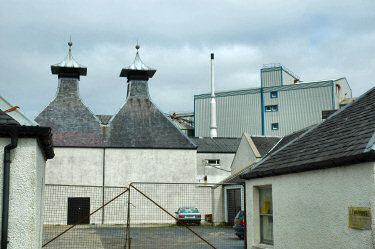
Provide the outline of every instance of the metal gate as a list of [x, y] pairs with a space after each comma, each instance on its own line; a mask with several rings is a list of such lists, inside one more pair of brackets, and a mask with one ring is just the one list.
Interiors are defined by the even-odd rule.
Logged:
[[[224, 222], [224, 186], [218, 185], [187, 183], [131, 183], [128, 188], [89, 186], [72, 186], [50, 185], [46, 186], [46, 195], [43, 238], [43, 247], [49, 248], [133, 248], [245, 248], [244, 241], [237, 238], [231, 226], [227, 226]], [[90, 213], [89, 217], [84, 218], [72, 226], [67, 226], [67, 198], [86, 198], [90, 198]], [[197, 209], [198, 213], [175, 213], [186, 209], [191, 211]], [[82, 225], [90, 216], [90, 223], [86, 225]]]
[[[45, 185], [44, 210], [43, 241], [42, 247], [50, 249], [80, 248], [84, 249], [109, 248], [124, 248], [125, 242], [128, 196], [129, 192], [127, 187], [112, 187], [92, 186], [60, 185]], [[83, 209], [89, 208], [89, 214], [83, 211]], [[73, 218], [75, 223], [69, 226]]]

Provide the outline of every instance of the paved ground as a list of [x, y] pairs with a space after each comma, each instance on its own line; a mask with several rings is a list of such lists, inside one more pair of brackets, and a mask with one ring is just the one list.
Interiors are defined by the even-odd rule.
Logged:
[[[120, 249], [124, 249], [126, 228], [122, 226], [106, 226], [82, 225], [69, 231], [43, 248], [57, 248], [61, 249], [68, 248], [75, 248], [82, 249], [86, 248], [93, 249]], [[191, 248], [195, 249], [202, 248], [212, 248], [184, 227], [176, 226], [165, 226], [163, 227], [135, 227], [130, 229], [131, 244], [131, 248], [137, 249], [160, 248]], [[244, 241], [237, 238], [231, 227], [194, 226], [191, 226], [191, 228], [218, 249], [244, 249]], [[43, 237], [44, 243], [57, 234], [67, 228], [67, 226], [45, 226]]]

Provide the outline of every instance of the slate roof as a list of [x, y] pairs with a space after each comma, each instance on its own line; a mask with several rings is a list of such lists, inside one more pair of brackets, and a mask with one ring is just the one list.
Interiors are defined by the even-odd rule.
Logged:
[[233, 138], [219, 137], [211, 138], [207, 137], [203, 138], [196, 137], [192, 138], [191, 138], [198, 147], [197, 150], [198, 153], [234, 153], [236, 152], [241, 140], [241, 138]]
[[0, 125], [19, 125], [19, 123], [14, 119], [7, 114], [1, 110], [0, 111]]
[[111, 115], [96, 115], [96, 116], [103, 125], [107, 125], [113, 116]]
[[35, 120], [38, 123], [42, 126], [46, 126], [52, 128], [54, 146], [75, 147], [104, 147], [104, 142], [102, 136], [102, 130], [99, 121], [84, 104], [79, 96], [78, 87], [79, 82], [77, 79], [65, 78], [60, 78], [58, 93], [54, 100], [39, 114]]
[[251, 136], [251, 138], [253, 141], [258, 151], [262, 157], [266, 155], [276, 144], [281, 138], [279, 137], [267, 137], [255, 136]]
[[[123, 69], [120, 77], [128, 77], [128, 90], [127, 99], [124, 105], [112, 120], [112, 115], [95, 115], [83, 104], [78, 92], [79, 76], [83, 75], [75, 66], [68, 63], [51, 66], [52, 71], [58, 67], [59, 85], [57, 96], [38, 116], [35, 121], [44, 126], [52, 127], [53, 139], [54, 146], [69, 147], [105, 147], [128, 148], [157, 148], [180, 149], [195, 149], [196, 145], [163, 114], [152, 102], [149, 98], [147, 81], [157, 71], [145, 65], [140, 59], [138, 50], [133, 64], [129, 67]], [[102, 127], [101, 124], [108, 124], [108, 127]], [[68, 60], [72, 52], [69, 49]]]
[[154, 105], [150, 99], [148, 89], [148, 79], [153, 76], [156, 70], [145, 65], [141, 60], [138, 53], [139, 45], [136, 46], [137, 51], [135, 59], [131, 66], [122, 69], [120, 77], [128, 77], [128, 88], [127, 98], [125, 104], [115, 116], [109, 124], [110, 136], [107, 145], [109, 147], [136, 148], [158, 148], [181, 149], [195, 149], [196, 145], [165, 115]]
[[245, 172], [241, 177], [246, 179], [278, 175], [347, 165], [370, 161], [375, 161], [374, 143], [375, 139], [375, 88], [373, 88], [360, 97], [353, 103], [336, 112], [327, 119], [318, 125], [313, 127], [278, 150], [263, 159], [253, 167]]
[[19, 138], [34, 138], [38, 139], [39, 144], [43, 153], [47, 159], [53, 159], [54, 155], [52, 140], [52, 135], [50, 127], [30, 126], [22, 126], [15, 120], [7, 114], [0, 109], [0, 137], [10, 137], [12, 133], [16, 133]]
[[325, 120], [326, 119], [335, 112], [338, 110], [323, 110], [322, 113], [322, 119]]
[[185, 149], [195, 149], [196, 147], [159, 109], [147, 98], [129, 97], [125, 104], [112, 120], [110, 124], [110, 138], [108, 143], [108, 147], [139, 148], [162, 148]]
[[[289, 134], [281, 138], [273, 148], [269, 150], [267, 154], [271, 153], [272, 154], [289, 143], [293, 140], [299, 137], [304, 133], [316, 125], [311, 125], [295, 132]], [[262, 157], [264, 156], [263, 154]]]

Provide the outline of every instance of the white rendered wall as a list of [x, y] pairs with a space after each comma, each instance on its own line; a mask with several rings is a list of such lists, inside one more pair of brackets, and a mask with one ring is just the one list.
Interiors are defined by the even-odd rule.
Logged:
[[257, 159], [251, 146], [249, 143], [248, 139], [252, 139], [246, 134], [247, 135], [244, 134], [241, 139], [239, 146], [232, 162], [231, 169], [232, 173], [230, 174], [234, 174], [236, 173], [255, 162]]
[[348, 227], [348, 207], [371, 207], [374, 213], [374, 163], [367, 163], [341, 167], [285, 175], [247, 180], [246, 182], [247, 204], [247, 235], [248, 249], [260, 242], [259, 225], [259, 201], [257, 186], [272, 185], [274, 249], [303, 249], [307, 248], [322, 249], [332, 248], [349, 249], [357, 248], [366, 249], [374, 248], [375, 241], [372, 243], [371, 230], [356, 230]]
[[[41, 248], [42, 236], [42, 194], [44, 182], [45, 159], [39, 147], [36, 139], [19, 139], [17, 148], [11, 151], [9, 211], [8, 246], [9, 249], [28, 248]], [[0, 158], [4, 159], [4, 147], [10, 143], [10, 139], [4, 138], [0, 138]], [[0, 170], [0, 196], [2, 196], [3, 179], [3, 163]], [[2, 197], [0, 199], [0, 205], [2, 208]]]
[[[335, 109], [339, 109], [339, 105], [342, 100], [346, 98], [352, 98], [352, 92], [346, 78], [342, 78], [335, 81], [334, 82], [334, 86], [335, 104]], [[339, 85], [339, 87], [336, 86]]]
[[106, 149], [105, 184], [107, 186], [126, 186], [132, 182], [195, 182], [196, 170], [196, 150], [162, 149], [118, 149], [112, 148], [110, 149]]
[[103, 179], [103, 148], [74, 148], [54, 147], [55, 157], [51, 160], [47, 160], [46, 173], [46, 184], [56, 184], [79, 185], [102, 185]]
[[[47, 171], [46, 175], [48, 184], [83, 185], [88, 187], [62, 186], [48, 186], [47, 196], [51, 197], [46, 199], [46, 207], [45, 224], [67, 224], [67, 202], [69, 197], [90, 197], [90, 213], [102, 205], [103, 167], [104, 162], [104, 172], [105, 186], [127, 187], [132, 182], [195, 182], [196, 172], [196, 150], [162, 149], [139, 149], [87, 148], [55, 148], [55, 159], [47, 162]], [[117, 216], [110, 204], [105, 212], [103, 222], [107, 224], [124, 224], [126, 221], [122, 215]], [[105, 202], [118, 195], [115, 190], [106, 188], [105, 193]], [[97, 224], [102, 222], [102, 212], [99, 212], [90, 218], [90, 223], [95, 223]], [[124, 211], [125, 205], [120, 207]], [[105, 152], [105, 160], [102, 159]]]
[[[231, 166], [235, 153], [197, 153], [197, 159], [196, 163], [197, 173], [196, 177], [198, 182], [204, 182], [204, 177], [206, 174], [208, 183], [217, 183], [221, 181], [227, 177], [231, 175]], [[220, 159], [220, 166], [216, 166], [216, 168], [209, 166], [204, 165], [206, 159]]]

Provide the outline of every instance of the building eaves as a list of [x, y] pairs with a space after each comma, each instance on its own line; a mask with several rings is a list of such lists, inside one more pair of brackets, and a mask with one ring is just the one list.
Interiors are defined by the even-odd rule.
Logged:
[[38, 139], [38, 142], [41, 148], [46, 159], [51, 159], [53, 158], [55, 154], [54, 153], [52, 139], [52, 135], [51, 128], [47, 127], [33, 126], [9, 125], [5, 124], [6, 125], [2, 124], [0, 126], [0, 137], [10, 137], [12, 133], [13, 134], [15, 133], [20, 138], [34, 138]]
[[[296, 84], [292, 84], [280, 86], [277, 86], [263, 87], [263, 89], [268, 89], [272, 90], [275, 89], [279, 89], [279, 91], [284, 91], [300, 89], [307, 89], [311, 87], [327, 86], [327, 87], [332, 85], [332, 81], [336, 81], [340, 79], [332, 79], [330, 80], [324, 80], [308, 82], [301, 82]], [[223, 91], [219, 91], [215, 92], [215, 96], [218, 97], [234, 96], [239, 95], [244, 95], [251, 94], [260, 93], [261, 87], [257, 88], [253, 88], [239, 89]], [[201, 99], [210, 98], [212, 94], [208, 93], [204, 93], [202, 94], [194, 95], [195, 100], [196, 99]]]
[[307, 131], [279, 149], [269, 155], [243, 174], [241, 177], [247, 179], [285, 174], [305, 171], [347, 165], [375, 160], [375, 154], [373, 149], [369, 149], [369, 144], [375, 132], [375, 95], [375, 88], [373, 88], [360, 97], [353, 103], [346, 106], [332, 115], [325, 121]]

